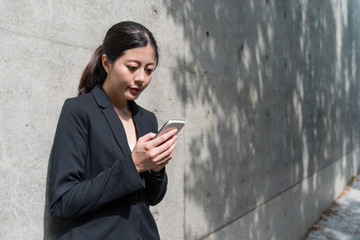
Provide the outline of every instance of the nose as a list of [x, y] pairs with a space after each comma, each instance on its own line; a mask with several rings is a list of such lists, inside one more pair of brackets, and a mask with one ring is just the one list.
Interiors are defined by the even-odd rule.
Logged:
[[142, 70], [139, 70], [135, 76], [135, 83], [140, 84], [142, 85], [145, 80], [145, 71], [141, 69]]

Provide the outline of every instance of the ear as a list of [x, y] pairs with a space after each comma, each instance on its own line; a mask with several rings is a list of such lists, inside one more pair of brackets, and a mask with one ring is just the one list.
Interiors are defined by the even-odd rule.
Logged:
[[106, 54], [103, 54], [102, 57], [102, 64], [106, 72], [109, 74], [109, 73], [111, 69], [110, 62], [109, 62], [107, 57]]

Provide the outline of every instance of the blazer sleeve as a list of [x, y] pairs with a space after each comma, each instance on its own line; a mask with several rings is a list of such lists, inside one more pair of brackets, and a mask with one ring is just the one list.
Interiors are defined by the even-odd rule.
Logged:
[[164, 167], [160, 176], [158, 177], [151, 176], [149, 172], [145, 172], [144, 177], [145, 175], [146, 190], [148, 197], [150, 205], [154, 206], [155, 205], [162, 201], [166, 193], [167, 189], [167, 185], [168, 181], [166, 172]]
[[122, 159], [116, 160], [114, 164], [108, 169], [99, 173], [95, 178], [85, 179], [85, 167], [86, 159], [88, 152], [88, 140], [89, 116], [80, 105], [76, 99], [69, 99], [65, 103], [61, 112], [55, 136], [51, 157], [52, 166], [51, 167], [51, 204], [50, 209], [52, 214], [57, 217], [68, 218], [81, 215], [95, 210], [107, 203], [111, 201], [125, 196], [132, 192], [146, 188], [145, 187], [132, 162], [131, 156], [127, 156]]

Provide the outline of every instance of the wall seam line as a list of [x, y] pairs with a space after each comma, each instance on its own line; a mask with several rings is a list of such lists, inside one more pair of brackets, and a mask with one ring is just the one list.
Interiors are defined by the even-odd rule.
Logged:
[[62, 45], [75, 48], [79, 48], [83, 50], [92, 51], [94, 51], [94, 49], [86, 47], [79, 45], [69, 43], [60, 41], [57, 41], [53, 39], [41, 37], [34, 35], [10, 30], [0, 27], [0, 31], [17, 36], [26, 38], [30, 37], [36, 39], [53, 43], [60, 45]]

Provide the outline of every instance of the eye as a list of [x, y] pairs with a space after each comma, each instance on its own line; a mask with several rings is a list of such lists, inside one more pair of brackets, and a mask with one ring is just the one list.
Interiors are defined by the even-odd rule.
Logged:
[[137, 69], [137, 67], [133, 66], [127, 66], [127, 68], [128, 68], [130, 72], [135, 72]]
[[151, 75], [153, 73], [153, 69], [146, 69], [146, 73], [149, 75]]

